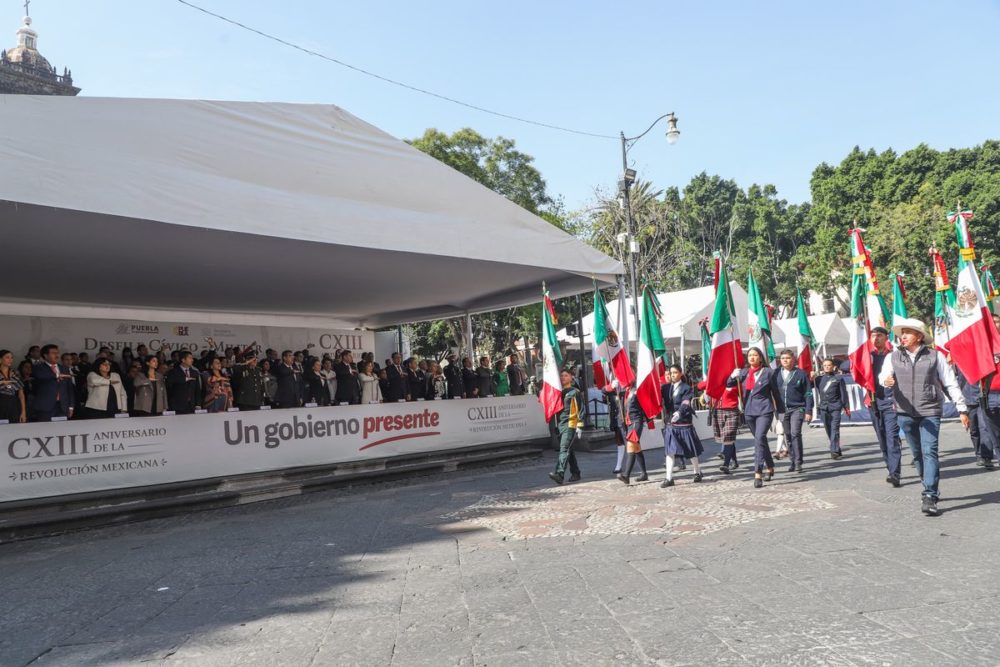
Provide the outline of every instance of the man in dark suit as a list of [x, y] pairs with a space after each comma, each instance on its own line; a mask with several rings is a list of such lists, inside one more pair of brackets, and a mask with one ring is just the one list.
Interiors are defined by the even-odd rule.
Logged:
[[75, 403], [75, 383], [69, 369], [59, 362], [60, 354], [58, 346], [51, 343], [40, 348], [41, 361], [35, 364], [32, 370], [34, 381], [34, 406], [35, 421], [44, 422], [52, 421], [53, 417], [73, 417]]
[[407, 398], [407, 373], [401, 364], [401, 355], [398, 353], [393, 353], [391, 357], [391, 363], [386, 369], [387, 374], [388, 390], [385, 395], [386, 402], [396, 402]]
[[478, 397], [483, 398], [495, 395], [496, 389], [493, 374], [493, 369], [489, 357], [485, 356], [480, 358], [480, 365], [475, 371]]
[[817, 377], [814, 382], [819, 410], [830, 444], [830, 450], [831, 458], [838, 459], [842, 457], [842, 451], [840, 445], [840, 435], [841, 413], [844, 412], [849, 418], [850, 414], [849, 401], [843, 376], [837, 373], [835, 361], [828, 357], [822, 362], [823, 374]]
[[448, 399], [465, 398], [464, 386], [461, 369], [458, 364], [457, 356], [454, 352], [447, 355], [448, 364], [444, 369], [444, 373], [448, 386]]
[[179, 363], [166, 374], [165, 381], [169, 408], [177, 414], [192, 414], [200, 406], [202, 394], [202, 384], [201, 373], [193, 367], [194, 361], [193, 354], [187, 350], [181, 350], [179, 356]]
[[801, 472], [803, 463], [803, 449], [802, 434], [803, 422], [809, 423], [812, 419], [813, 401], [811, 380], [804, 371], [796, 367], [796, 355], [791, 349], [784, 349], [779, 355], [780, 367], [772, 376], [776, 405], [781, 417], [782, 426], [791, 461], [790, 472]]
[[515, 396], [525, 395], [526, 391], [526, 387], [527, 375], [520, 365], [517, 353], [509, 355], [509, 362], [506, 369], [510, 390], [510, 395]]
[[282, 361], [270, 370], [277, 380], [277, 389], [275, 397], [275, 408], [293, 408], [301, 406], [301, 398], [300, 383], [295, 370], [293, 353], [289, 350], [284, 350], [281, 355]]
[[462, 362], [463, 367], [462, 372], [463, 384], [466, 398], [473, 398], [478, 396], [477, 376], [472, 361], [469, 357], [463, 357]]
[[335, 403], [347, 403], [353, 405], [360, 404], [360, 386], [357, 375], [357, 371], [352, 367], [353, 361], [353, 355], [350, 350], [342, 351], [339, 359], [333, 365], [333, 369], [336, 375], [337, 385]]

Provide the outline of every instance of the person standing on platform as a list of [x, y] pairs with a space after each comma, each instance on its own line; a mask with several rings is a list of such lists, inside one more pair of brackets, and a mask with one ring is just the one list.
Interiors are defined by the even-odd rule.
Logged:
[[406, 373], [407, 385], [407, 401], [413, 401], [425, 398], [425, 384], [423, 379], [420, 374], [417, 360], [411, 356], [404, 363], [404, 369]]
[[464, 385], [462, 377], [462, 373], [458, 363], [457, 355], [450, 352], [447, 356], [448, 365], [444, 369], [444, 373], [447, 383], [449, 399], [461, 398], [465, 397]]
[[509, 376], [506, 371], [506, 362], [503, 358], [495, 362], [494, 383], [496, 396], [502, 397], [510, 395], [510, 391]]
[[10, 423], [23, 423], [27, 421], [27, 411], [24, 387], [18, 374], [13, 367], [13, 353], [9, 350], [0, 350], [0, 419], [6, 420]]
[[970, 427], [967, 407], [951, 366], [943, 353], [929, 348], [925, 345], [926, 329], [922, 321], [911, 318], [898, 318], [893, 324], [893, 331], [900, 339], [900, 344], [885, 360], [878, 378], [883, 385], [894, 389], [894, 398], [899, 428], [906, 438], [917, 463], [917, 470], [923, 482], [921, 511], [930, 516], [938, 516], [939, 479], [938, 442], [943, 401], [946, 393], [955, 402], [964, 428]]
[[135, 377], [133, 383], [134, 387], [133, 414], [137, 416], [159, 416], [167, 407], [165, 380], [158, 372], [159, 361], [156, 356], [147, 354], [142, 360], [144, 365], [139, 375]]
[[699, 457], [704, 451], [693, 425], [694, 410], [692, 406], [694, 394], [679, 365], [671, 365], [668, 370], [670, 383], [660, 386], [663, 399], [664, 412], [667, 417], [663, 432], [666, 461], [666, 478], [661, 484], [661, 489], [674, 486], [673, 476], [675, 457], [682, 457], [691, 460], [694, 470], [693, 483], [699, 483], [703, 480]]
[[477, 397], [484, 398], [488, 396], [492, 396], [496, 394], [496, 389], [492, 367], [488, 356], [484, 356], [480, 358], [480, 365], [476, 370], [476, 375]]
[[384, 397], [387, 402], [396, 402], [407, 399], [407, 374], [401, 363], [401, 354], [396, 352], [391, 355], [390, 363], [386, 369], [387, 391], [384, 392]]
[[100, 358], [87, 378], [88, 388], [88, 399], [86, 404], [87, 418], [113, 418], [116, 414], [127, 411], [127, 399], [121, 377], [111, 370], [111, 361], [105, 358]]
[[789, 472], [802, 472], [803, 460], [803, 443], [802, 436], [803, 422], [808, 423], [812, 420], [813, 401], [811, 380], [804, 371], [796, 367], [796, 355], [791, 349], [784, 349], [779, 354], [780, 368], [771, 376], [774, 386], [777, 408], [781, 415], [781, 421], [785, 440], [791, 461]]
[[294, 356], [290, 350], [284, 350], [281, 356], [281, 363], [271, 367], [271, 374], [275, 377], [277, 385], [275, 397], [275, 407], [281, 409], [296, 408], [301, 405], [300, 387], [294, 365]]
[[257, 357], [251, 352], [245, 356], [244, 362], [236, 365], [233, 376], [234, 398], [236, 406], [242, 411], [250, 411], [259, 410], [264, 403], [265, 393], [264, 372], [258, 365]]
[[754, 439], [755, 455], [755, 467], [754, 488], [761, 488], [764, 481], [770, 481], [774, 474], [774, 462], [767, 439], [767, 433], [773, 420], [777, 399], [772, 376], [772, 370], [764, 365], [764, 358], [760, 349], [753, 347], [748, 352], [747, 356], [749, 367], [735, 370], [727, 381], [727, 387], [739, 386], [743, 388], [744, 415]]
[[35, 421], [48, 422], [57, 417], [73, 418], [75, 408], [75, 384], [68, 368], [59, 363], [60, 355], [58, 346], [49, 343], [40, 349], [41, 361], [35, 364], [32, 371], [34, 382], [34, 403]]
[[337, 404], [345, 403], [355, 405], [361, 403], [360, 388], [356, 371], [353, 366], [353, 354], [349, 349], [341, 352], [339, 360], [333, 364], [333, 369], [336, 375], [337, 385], [335, 400]]
[[574, 377], [570, 371], [564, 370], [559, 373], [562, 390], [563, 409], [556, 415], [560, 446], [556, 467], [554, 472], [549, 473], [549, 477], [557, 484], [563, 484], [565, 480], [565, 473], [568, 465], [570, 475], [569, 481], [573, 482], [581, 480], [581, 472], [573, 449], [574, 445], [582, 435], [583, 419], [583, 403], [580, 392], [573, 384]]
[[654, 428], [654, 423], [648, 419], [637, 397], [634, 386], [629, 386], [624, 395], [623, 424], [626, 432], [625, 439], [625, 448], [628, 456], [624, 474], [619, 473], [617, 479], [627, 485], [631, 483], [631, 474], [636, 461], [639, 465], [640, 475], [635, 481], [642, 482], [649, 480], [644, 455], [641, 444], [641, 437], [645, 428]]
[[870, 412], [882, 455], [886, 465], [888, 474], [885, 481], [898, 489], [901, 485], [901, 442], [894, 397], [893, 389], [884, 385], [880, 379], [880, 373], [891, 351], [888, 346], [888, 330], [882, 327], [873, 327], [869, 338], [873, 348], [871, 355], [875, 387], [875, 391], [871, 401]]
[[845, 413], [849, 418], [850, 412], [845, 380], [837, 371], [835, 362], [828, 357], [822, 363], [823, 373], [815, 379], [816, 394], [820, 414], [830, 445], [830, 454], [833, 459], [839, 459], [843, 456], [840, 444], [840, 434], [841, 414]]
[[478, 397], [477, 377], [472, 360], [468, 357], [463, 357], [462, 362], [462, 374], [465, 397], [470, 398]]
[[515, 396], [520, 396], [526, 394], [527, 377], [526, 373], [520, 364], [517, 353], [509, 355], [509, 362], [506, 368], [510, 390], [510, 395]]

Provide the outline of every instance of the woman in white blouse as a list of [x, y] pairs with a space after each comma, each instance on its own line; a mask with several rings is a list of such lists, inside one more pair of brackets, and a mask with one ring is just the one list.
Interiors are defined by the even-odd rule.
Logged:
[[362, 388], [361, 404], [380, 403], [382, 399], [381, 391], [379, 383], [379, 379], [373, 372], [373, 362], [364, 362], [361, 372], [357, 375]]
[[111, 371], [111, 362], [107, 359], [103, 358], [98, 360], [94, 369], [87, 377], [88, 395], [86, 405], [88, 418], [100, 418], [113, 417], [118, 413], [127, 411], [128, 407], [126, 394], [119, 375]]

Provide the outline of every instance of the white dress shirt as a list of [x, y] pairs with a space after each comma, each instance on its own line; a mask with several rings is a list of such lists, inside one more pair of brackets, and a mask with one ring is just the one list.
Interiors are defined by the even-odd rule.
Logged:
[[[968, 410], [965, 400], [952, 367], [943, 353], [937, 350], [929, 350], [937, 356], [937, 378], [940, 385], [955, 404], [957, 409], [960, 413]], [[884, 386], [889, 377], [894, 376], [893, 355], [891, 353], [886, 355], [881, 371], [878, 377], [878, 382]], [[911, 362], [915, 360], [917, 352], [911, 351], [901, 346], [898, 348], [910, 357]]]

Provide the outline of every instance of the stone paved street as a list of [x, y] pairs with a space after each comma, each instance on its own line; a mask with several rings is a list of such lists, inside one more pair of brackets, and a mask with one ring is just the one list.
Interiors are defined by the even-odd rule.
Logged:
[[845, 428], [845, 458], [835, 463], [826, 454], [825, 437], [815, 429], [807, 434], [805, 474], [780, 473], [762, 491], [751, 488], [750, 442], [740, 438], [741, 469], [731, 478], [717, 474], [716, 445], [707, 445], [708, 477], [703, 485], [690, 484], [690, 466], [673, 489], [661, 490], [662, 454], [647, 456], [657, 469], [648, 483], [626, 487], [610, 477], [614, 453], [582, 453], [583, 482], [556, 487], [545, 477], [555, 460], [497, 467], [345, 490], [0, 546], [0, 665], [370, 665], [995, 665], [1000, 663], [1000, 474], [975, 467], [966, 435], [954, 424], [943, 429], [942, 516], [928, 519], [919, 513], [919, 485], [905, 453], [903, 489], [890, 488], [870, 427]]

